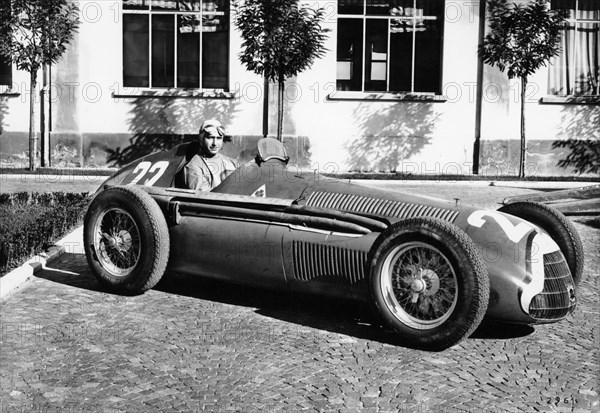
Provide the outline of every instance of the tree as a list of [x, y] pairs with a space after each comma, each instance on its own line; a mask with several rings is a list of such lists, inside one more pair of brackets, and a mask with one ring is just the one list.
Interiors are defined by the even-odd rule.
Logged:
[[[326, 37], [325, 33], [330, 30], [321, 27], [326, 11], [322, 8], [315, 10], [305, 6], [300, 6], [298, 0], [241, 0], [235, 3], [236, 17], [235, 21], [236, 27], [240, 30], [243, 41], [242, 48], [239, 58], [248, 70], [263, 76], [267, 81], [276, 81], [278, 85], [278, 121], [277, 138], [282, 141], [283, 115], [283, 107], [285, 88], [285, 80], [311, 67], [315, 60], [323, 56], [326, 50], [324, 44]], [[264, 99], [268, 99], [265, 89]]]
[[498, 67], [502, 72], [507, 71], [509, 79], [519, 78], [521, 82], [521, 144], [519, 168], [519, 177], [524, 179], [525, 173], [526, 140], [525, 135], [525, 100], [528, 77], [540, 68], [546, 65], [549, 60], [559, 54], [561, 33], [565, 19], [569, 13], [565, 10], [550, 10], [546, 0], [534, 0], [525, 4], [514, 3], [509, 5], [506, 0], [489, 0], [489, 24], [490, 32], [485, 36], [483, 44], [479, 48], [479, 54], [485, 63]]
[[29, 150], [29, 166], [32, 171], [36, 166], [36, 144], [37, 136], [35, 126], [35, 108], [37, 85], [37, 77], [40, 67], [57, 63], [65, 51], [79, 25], [78, 7], [67, 0], [3, 0], [0, 6], [0, 53], [10, 58], [18, 70], [27, 71], [30, 75], [30, 91]]

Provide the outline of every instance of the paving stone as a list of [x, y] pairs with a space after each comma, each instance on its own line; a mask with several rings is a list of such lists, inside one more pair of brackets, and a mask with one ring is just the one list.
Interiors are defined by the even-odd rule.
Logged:
[[0, 304], [0, 363], [1, 411], [69, 411], [68, 406], [78, 406], [80, 411], [140, 412], [153, 411], [251, 411], [280, 412], [310, 411], [471, 412], [570, 411], [595, 412], [600, 410], [598, 381], [600, 260], [595, 249], [600, 242], [600, 230], [576, 224], [583, 237], [587, 260], [576, 313], [560, 323], [536, 326], [533, 332], [510, 338], [493, 338], [477, 335], [444, 352], [430, 353], [390, 344], [378, 329], [360, 320], [365, 317], [354, 303], [309, 297], [301, 300], [279, 293], [229, 285], [176, 274], [167, 274], [168, 282], [162, 282], [153, 290], [134, 298], [105, 293], [91, 275], [84, 256], [66, 254], [40, 273], [31, 283]]

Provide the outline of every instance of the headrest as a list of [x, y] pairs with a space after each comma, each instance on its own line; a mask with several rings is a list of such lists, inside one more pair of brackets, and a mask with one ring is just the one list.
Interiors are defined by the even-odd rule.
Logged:
[[262, 163], [272, 159], [276, 159], [288, 164], [289, 158], [283, 145], [279, 140], [272, 138], [263, 138], [258, 141], [258, 153], [256, 157], [256, 161], [259, 166]]

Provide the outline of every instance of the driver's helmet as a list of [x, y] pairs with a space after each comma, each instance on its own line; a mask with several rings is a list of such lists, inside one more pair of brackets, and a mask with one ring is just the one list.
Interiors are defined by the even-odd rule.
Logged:
[[225, 130], [221, 123], [218, 120], [214, 119], [208, 119], [203, 122], [199, 130], [199, 136], [201, 136], [203, 132], [208, 131], [212, 128], [213, 128], [217, 131], [218, 135], [223, 137], [224, 141], [228, 141], [230, 140], [230, 136], [226, 134]]

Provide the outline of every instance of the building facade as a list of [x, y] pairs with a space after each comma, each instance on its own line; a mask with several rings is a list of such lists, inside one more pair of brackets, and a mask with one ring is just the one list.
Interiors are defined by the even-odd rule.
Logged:
[[[390, 171], [419, 174], [459, 174], [516, 175], [520, 144], [520, 84], [495, 68], [482, 64], [476, 52], [487, 30], [483, 0], [321, 0], [302, 3], [325, 9], [325, 28], [329, 29], [325, 56], [315, 62], [311, 68], [286, 82], [284, 129], [284, 142], [293, 161], [304, 167], [330, 172], [357, 171]], [[241, 161], [253, 157], [255, 144], [264, 134], [275, 135], [277, 114], [276, 85], [268, 85], [267, 112], [263, 100], [265, 89], [263, 80], [243, 67], [237, 58], [243, 43], [234, 23], [235, 11], [228, 0], [80, 0], [81, 25], [62, 60], [40, 75], [40, 84], [45, 85], [38, 98], [36, 125], [40, 125], [40, 153], [46, 166], [102, 167], [126, 164], [137, 156], [193, 138], [204, 118], [219, 118], [234, 138], [225, 148], [227, 154]], [[527, 176], [571, 175], [573, 170], [558, 165], [568, 154], [569, 148], [554, 148], [554, 143], [571, 139], [596, 141], [600, 139], [599, 39], [600, 35], [600, 2], [592, 0], [552, 0], [550, 6], [571, 8], [571, 15], [563, 36], [562, 54], [530, 78], [526, 92]], [[27, 165], [29, 109], [29, 75], [4, 62], [0, 63], [0, 160], [3, 166]]]

